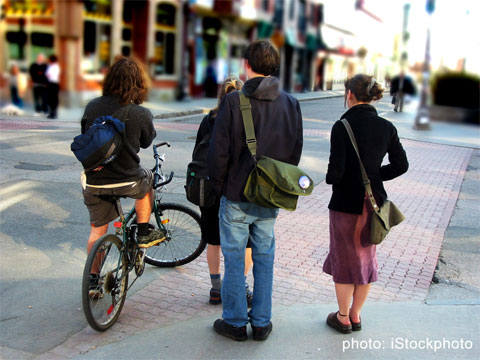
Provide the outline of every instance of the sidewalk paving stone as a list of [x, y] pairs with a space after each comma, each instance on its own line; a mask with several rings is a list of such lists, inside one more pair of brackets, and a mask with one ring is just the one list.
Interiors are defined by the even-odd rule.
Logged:
[[[472, 154], [471, 149], [402, 139], [410, 164], [409, 172], [397, 179], [385, 183], [386, 191], [406, 216], [406, 220], [392, 231], [384, 242], [377, 247], [379, 276], [378, 280], [372, 287], [369, 302], [377, 301], [396, 302], [423, 301], [427, 295], [449, 219], [452, 215], [469, 160]], [[327, 207], [332, 189], [324, 182], [317, 184], [311, 196], [299, 199], [298, 210], [294, 212], [281, 211], [276, 224], [276, 256], [273, 301], [274, 307], [283, 305], [335, 303], [335, 293], [331, 277], [323, 273], [322, 268], [329, 246], [329, 224]], [[136, 294], [127, 299], [117, 324], [101, 336], [87, 328], [71, 337], [65, 342], [47, 353], [56, 356], [68, 353], [73, 357], [88, 351], [93, 347], [98, 347], [119, 340], [123, 333], [127, 335], [209, 314], [221, 314], [221, 306], [208, 305], [208, 294], [210, 287], [205, 251], [194, 263], [185, 265], [178, 271], [170, 271], [167, 276], [161, 276]], [[327, 136], [326, 132], [306, 130], [309, 136]], [[169, 190], [178, 191], [183, 184], [183, 180], [176, 185], [171, 186]], [[251, 273], [247, 278], [251, 284], [253, 280]]]

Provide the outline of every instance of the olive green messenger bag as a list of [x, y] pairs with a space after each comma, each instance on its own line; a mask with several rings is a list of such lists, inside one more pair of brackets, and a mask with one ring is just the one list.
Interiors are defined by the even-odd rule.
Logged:
[[298, 197], [312, 194], [314, 186], [313, 180], [301, 169], [297, 166], [273, 159], [266, 156], [256, 157], [257, 143], [255, 134], [250, 101], [241, 90], [238, 92], [240, 99], [240, 108], [242, 115], [246, 136], [246, 144], [254, 160], [255, 165], [248, 177], [244, 190], [244, 195], [248, 201], [269, 208], [280, 208], [291, 211], [295, 210], [297, 206]]

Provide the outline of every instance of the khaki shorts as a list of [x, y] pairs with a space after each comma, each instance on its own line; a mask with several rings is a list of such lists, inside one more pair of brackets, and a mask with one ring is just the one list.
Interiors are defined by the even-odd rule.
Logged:
[[117, 207], [115, 197], [126, 197], [136, 199], [140, 199], [144, 198], [148, 191], [152, 189], [153, 176], [151, 171], [147, 169], [143, 169], [144, 173], [144, 177], [136, 181], [126, 184], [128, 185], [118, 184], [121, 186], [114, 186], [117, 184], [105, 185], [101, 187], [91, 186], [87, 184], [84, 190], [83, 190], [84, 202], [89, 212], [91, 225], [97, 227], [107, 224], [116, 219], [120, 215]]

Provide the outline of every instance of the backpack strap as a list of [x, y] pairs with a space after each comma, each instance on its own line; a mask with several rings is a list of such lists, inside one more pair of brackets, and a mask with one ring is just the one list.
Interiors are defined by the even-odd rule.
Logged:
[[257, 160], [256, 157], [257, 143], [255, 135], [253, 120], [251, 109], [252, 109], [250, 101], [240, 89], [236, 92], [239, 94], [240, 102], [240, 109], [244, 125], [246, 137], [246, 143], [249, 150], [256, 164]]

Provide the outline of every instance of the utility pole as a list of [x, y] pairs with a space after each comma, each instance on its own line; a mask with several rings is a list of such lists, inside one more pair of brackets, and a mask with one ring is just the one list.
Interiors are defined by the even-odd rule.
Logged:
[[429, 86], [430, 74], [430, 38], [431, 16], [434, 11], [435, 7], [435, 0], [427, 0], [426, 5], [426, 10], [428, 14], [427, 33], [424, 64], [423, 65], [422, 84], [422, 88], [419, 108], [418, 108], [414, 123], [413, 128], [417, 130], [428, 130], [431, 128], [429, 118], [429, 109], [427, 103]]

